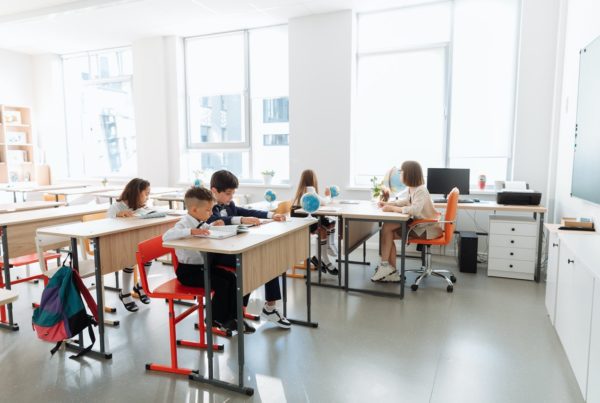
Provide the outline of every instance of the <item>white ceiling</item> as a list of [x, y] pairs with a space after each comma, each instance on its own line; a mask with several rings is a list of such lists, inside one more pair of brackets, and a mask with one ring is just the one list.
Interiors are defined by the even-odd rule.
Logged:
[[368, 11], [429, 2], [433, 0], [78, 0], [0, 0], [0, 48], [31, 54], [52, 53], [59, 54], [127, 45], [140, 38], [167, 35], [190, 36], [253, 27], [286, 23], [290, 18], [349, 9]]

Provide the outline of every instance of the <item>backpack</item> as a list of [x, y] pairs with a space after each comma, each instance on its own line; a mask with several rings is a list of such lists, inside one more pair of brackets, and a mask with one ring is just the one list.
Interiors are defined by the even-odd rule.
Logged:
[[[57, 342], [56, 346], [50, 351], [52, 356], [58, 350], [64, 340], [68, 339], [80, 334], [87, 327], [92, 344], [69, 358], [77, 358], [90, 351], [95, 343], [95, 338], [92, 325], [97, 326], [98, 317], [97, 306], [90, 293], [79, 276], [78, 272], [63, 263], [62, 267], [53, 275], [43, 291], [40, 306], [33, 311], [32, 325], [39, 338], [46, 341]], [[93, 316], [89, 315], [86, 311], [81, 295], [85, 298], [87, 304]]]

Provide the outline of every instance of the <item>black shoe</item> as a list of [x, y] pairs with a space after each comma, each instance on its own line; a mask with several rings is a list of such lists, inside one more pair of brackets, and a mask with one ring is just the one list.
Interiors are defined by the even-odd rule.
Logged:
[[141, 302], [145, 304], [149, 304], [151, 302], [150, 299], [145, 293], [142, 287], [138, 284], [134, 285], [133, 287], [133, 291], [137, 293]]
[[313, 265], [317, 268], [321, 270], [322, 273], [326, 273], [327, 271], [326, 267], [322, 262], [321, 264], [316, 256], [312, 256], [310, 260]]
[[136, 303], [134, 301], [127, 303], [126, 303], [122, 300], [127, 297], [131, 297], [131, 295], [130, 293], [126, 294], [121, 294], [123, 293], [119, 292], [119, 298], [123, 303], [126, 309], [131, 312], [137, 312], [139, 308], [138, 307]]
[[[236, 319], [232, 319], [228, 321], [227, 321], [224, 327], [232, 332], [237, 331], [237, 321]], [[257, 330], [251, 325], [245, 321], [243, 321], [244, 329], [244, 334], [250, 334], [255, 332]]]
[[326, 265], [324, 265], [326, 269], [326, 270], [329, 274], [337, 276], [339, 274], [339, 270], [330, 263]]

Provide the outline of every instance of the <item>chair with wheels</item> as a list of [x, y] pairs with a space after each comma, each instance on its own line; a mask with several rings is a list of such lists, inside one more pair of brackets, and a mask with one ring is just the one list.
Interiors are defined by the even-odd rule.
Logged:
[[431, 258], [431, 246], [447, 246], [452, 240], [455, 227], [459, 192], [458, 188], [453, 188], [449, 194], [447, 200], [447, 205], [444, 220], [434, 219], [415, 220], [409, 225], [408, 235], [412, 231], [420, 226], [430, 224], [435, 222], [443, 224], [443, 232], [440, 237], [433, 239], [408, 238], [408, 244], [412, 244], [423, 245], [422, 256], [423, 265], [420, 269], [412, 270], [405, 270], [408, 272], [415, 272], [419, 274], [414, 284], [410, 285], [413, 291], [417, 290], [422, 280], [429, 276], [436, 276], [444, 279], [447, 283], [447, 292], [453, 292], [454, 284], [456, 280], [454, 273], [448, 270], [438, 269], [432, 269]]

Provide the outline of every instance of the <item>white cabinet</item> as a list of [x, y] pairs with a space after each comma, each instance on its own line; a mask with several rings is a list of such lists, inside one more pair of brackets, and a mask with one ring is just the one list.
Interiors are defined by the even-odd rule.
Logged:
[[581, 390], [584, 399], [587, 391], [587, 381], [592, 309], [594, 289], [594, 276], [563, 242], [560, 247], [558, 276], [557, 287], [555, 327]]
[[516, 217], [493, 215], [490, 218], [488, 261], [488, 276], [505, 277], [511, 278], [532, 280], [534, 279], [537, 241], [537, 232], [538, 228], [535, 219], [526, 217]]
[[548, 251], [547, 270], [545, 303], [550, 320], [553, 325], [555, 324], [556, 301], [557, 287], [558, 271], [559, 253], [560, 239], [557, 232], [551, 231], [548, 238], [549, 244]]
[[595, 281], [594, 300], [592, 311], [591, 338], [590, 345], [589, 362], [588, 379], [587, 402], [592, 403], [600, 403], [600, 278], [596, 277]]

